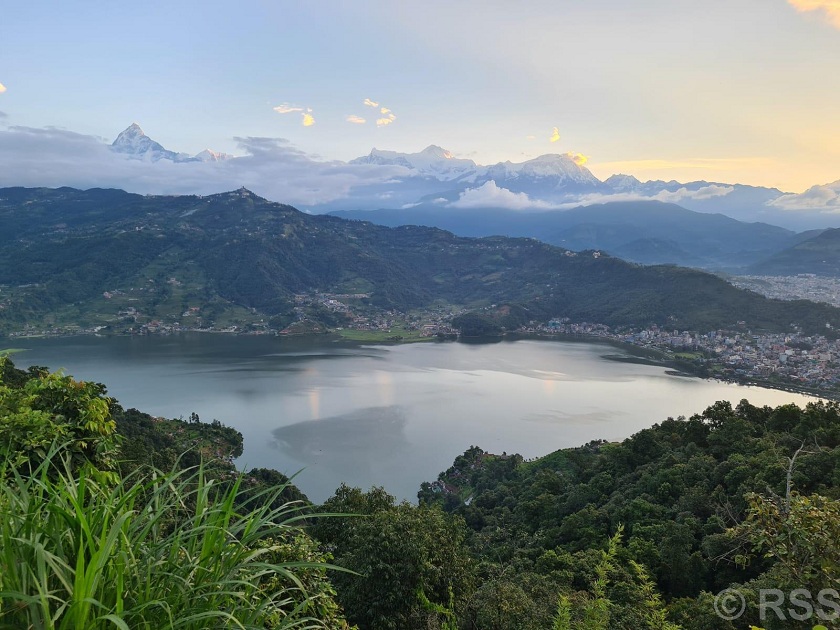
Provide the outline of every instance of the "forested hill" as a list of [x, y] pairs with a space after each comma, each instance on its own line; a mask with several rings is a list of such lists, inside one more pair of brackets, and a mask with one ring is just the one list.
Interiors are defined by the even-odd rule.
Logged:
[[[623, 538], [605, 581], [612, 617], [609, 628], [667, 628], [644, 621], [638, 609], [645, 596], [632, 562], [642, 563], [664, 597], [669, 619], [685, 630], [733, 630], [754, 624], [769, 628], [813, 628], [815, 623], [758, 619], [757, 593], [760, 588], [811, 588], [814, 593], [837, 581], [840, 562], [838, 514], [840, 493], [840, 407], [835, 403], [813, 403], [806, 406], [755, 407], [745, 400], [735, 407], [723, 401], [690, 418], [668, 419], [619, 443], [596, 441], [527, 462], [517, 455], [491, 455], [473, 446], [433, 483], [424, 483], [419, 496], [422, 505], [438, 505], [464, 519], [468, 527], [467, 544], [480, 569], [481, 617], [514, 624], [514, 609], [529, 610], [531, 621], [515, 628], [548, 628], [555, 613], [558, 593], [572, 592], [573, 614], [581, 615], [591, 603], [591, 590], [603, 542], [620, 530]], [[746, 596], [748, 608], [744, 617], [728, 620], [715, 613], [714, 594], [733, 586]], [[515, 627], [502, 622], [492, 627]]]
[[750, 268], [751, 273], [767, 275], [782, 275], [813, 274], [822, 276], [837, 277], [840, 273], [840, 229], [827, 229], [810, 238], [782, 251]]
[[232, 308], [288, 322], [296, 294], [318, 291], [370, 295], [364, 301], [374, 307], [403, 310], [428, 305], [437, 300], [468, 307], [505, 303], [522, 305], [535, 320], [557, 317], [616, 325], [647, 326], [653, 323], [675, 328], [703, 330], [732, 326], [740, 321], [752, 329], [789, 330], [794, 323], [808, 332], [826, 332], [826, 323], [840, 327], [840, 310], [807, 302], [776, 302], [736, 288], [714, 276], [696, 271], [666, 266], [642, 267], [591, 251], [576, 254], [530, 239], [457, 237], [439, 229], [412, 226], [389, 228], [327, 216], [306, 214], [286, 205], [269, 202], [244, 189], [212, 196], [141, 196], [113, 190], [36, 189], [8, 188], [0, 191], [0, 332], [20, 329], [25, 323], [72, 321], [103, 324], [118, 320], [112, 295], [131, 295], [132, 307], [153, 317], [176, 316], [193, 306], [208, 314]]

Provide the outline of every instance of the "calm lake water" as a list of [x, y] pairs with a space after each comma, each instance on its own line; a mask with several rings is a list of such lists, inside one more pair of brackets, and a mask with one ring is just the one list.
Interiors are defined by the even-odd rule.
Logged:
[[517, 452], [528, 458], [599, 439], [618, 440], [671, 416], [696, 414], [717, 400], [773, 405], [814, 400], [803, 395], [666, 374], [666, 368], [611, 360], [607, 356], [629, 356], [624, 349], [601, 343], [521, 340], [491, 344], [433, 343], [390, 346], [363, 346], [325, 340], [195, 334], [166, 337], [131, 337], [16, 340], [27, 352], [13, 356], [17, 366], [39, 365], [64, 369], [78, 379], [102, 381], [123, 406], [166, 417], [186, 417], [195, 410], [206, 423], [214, 418], [241, 431], [246, 442], [241, 467], [272, 467], [290, 475], [302, 469], [295, 482], [315, 502], [329, 497], [342, 481], [365, 488], [380, 484], [397, 497], [414, 500], [421, 481], [432, 481], [472, 444], [493, 452]]

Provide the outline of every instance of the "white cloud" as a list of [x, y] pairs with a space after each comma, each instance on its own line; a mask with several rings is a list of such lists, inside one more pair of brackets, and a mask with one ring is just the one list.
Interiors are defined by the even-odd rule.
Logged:
[[560, 140], [560, 136], [559, 129], [558, 127], [554, 127], [551, 135], [548, 140], [553, 143], [556, 142]]
[[366, 119], [357, 115], [349, 115], [344, 119], [348, 122], [355, 124], [364, 124], [366, 123]]
[[491, 180], [476, 188], [469, 188], [460, 194], [459, 199], [449, 204], [450, 207], [459, 208], [497, 208], [517, 210], [539, 209], [543, 210], [552, 209], [557, 206], [538, 200], [533, 200], [525, 193], [517, 193], [498, 186], [495, 181]]
[[813, 210], [830, 213], [840, 212], [840, 180], [829, 184], [813, 186], [801, 194], [784, 194], [766, 205], [781, 209], [794, 211], [801, 210]]
[[644, 195], [640, 193], [629, 192], [623, 193], [592, 193], [578, 197], [573, 200], [563, 203], [559, 207], [565, 209], [583, 206], [590, 206], [600, 203], [610, 203], [616, 201], [660, 201], [664, 203], [678, 203], [684, 199], [694, 199], [699, 200], [725, 196], [732, 192], [735, 188], [731, 186], [722, 186], [718, 184], [711, 184], [695, 190], [690, 190], [684, 186], [677, 190], [661, 190], [657, 193], [652, 195]]
[[568, 157], [577, 165], [582, 167], [589, 161], [589, 157], [584, 155], [580, 153], [569, 153], [564, 154]]
[[272, 108], [274, 111], [280, 114], [283, 114], [297, 112], [303, 112], [305, 108], [292, 105], [288, 103], [284, 103], [280, 105]]
[[684, 199], [703, 200], [725, 196], [734, 191], [734, 187], [724, 185], [712, 184], [695, 190], [693, 190], [683, 187], [675, 191], [662, 190], [651, 198], [655, 200], [666, 202], [676, 203]]
[[788, 0], [788, 2], [800, 12], [822, 11], [829, 22], [833, 24], [835, 27], [840, 28], [840, 0]]
[[[397, 117], [392, 111], [392, 110], [382, 105], [379, 112], [382, 116], [376, 120], [377, 127], [382, 127], [387, 126], [391, 124], [395, 121]], [[366, 99], [366, 105], [374, 106], [378, 106], [378, 104], [373, 102]]]
[[[390, 108], [383, 106], [380, 107], [380, 103], [365, 97], [363, 104], [366, 106], [374, 108], [379, 108], [380, 117], [376, 119], [375, 124], [379, 127], [387, 126], [393, 123], [397, 118]], [[361, 117], [355, 116], [345, 118], [348, 122], [361, 123], [366, 122]], [[352, 118], [359, 119], [357, 120], [349, 120]]]
[[53, 187], [69, 186], [83, 189], [95, 187], [118, 188], [141, 194], [207, 194], [236, 189], [243, 185], [268, 199], [294, 205], [314, 205], [348, 197], [355, 187], [384, 183], [406, 173], [404, 168], [378, 165], [354, 165], [336, 161], [329, 162], [317, 161], [281, 138], [235, 137], [242, 156], [218, 162], [196, 162], [174, 163], [166, 159], [153, 162], [135, 159], [113, 151], [102, 139], [61, 129], [12, 126], [6, 129], [0, 127], [0, 187], [12, 186]]
[[640, 201], [657, 201], [665, 203], [678, 203], [686, 199], [703, 200], [725, 196], [734, 191], [734, 187], [715, 184], [711, 184], [692, 191], [685, 187], [672, 191], [664, 189], [652, 195], [645, 195], [633, 192], [604, 194], [600, 193], [593, 193], [582, 195], [559, 206], [564, 209], [576, 207], [615, 202]]

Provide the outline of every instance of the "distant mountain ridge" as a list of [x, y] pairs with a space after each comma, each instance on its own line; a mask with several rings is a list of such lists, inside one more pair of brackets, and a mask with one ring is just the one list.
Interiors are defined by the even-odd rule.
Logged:
[[544, 211], [521, 211], [487, 208], [463, 209], [437, 206], [433, 204], [400, 210], [351, 211], [337, 212], [336, 216], [368, 221], [392, 227], [403, 225], [423, 225], [443, 228], [463, 236], [481, 236], [500, 235], [537, 238], [545, 242], [573, 250], [599, 249], [630, 261], [646, 264], [675, 264], [734, 272], [795, 244], [797, 233], [767, 224], [740, 222], [723, 215], [693, 212], [675, 204], [652, 201], [628, 201], [593, 205], [566, 210]]
[[669, 266], [643, 267], [592, 251], [578, 254], [531, 239], [498, 237], [469, 239], [436, 228], [414, 227], [389, 228], [322, 215], [310, 215], [283, 204], [272, 203], [244, 189], [206, 196], [142, 196], [115, 190], [36, 189], [0, 188], [0, 299], [0, 330], [16, 329], [28, 323], [73, 319], [87, 325], [106, 325], [141, 312], [148, 318], [180, 319], [194, 308], [210, 321], [225, 309], [285, 322], [295, 321], [296, 295], [328, 292], [364, 294], [372, 307], [407, 311], [440, 301], [472, 307], [512, 303], [527, 321], [562, 317], [617, 326], [665, 325], [669, 328], [703, 330], [743, 325], [758, 329], [787, 331], [794, 322], [807, 331], [826, 331], [826, 324], [840, 328], [840, 309], [806, 302], [778, 302], [736, 288], [712, 274]]

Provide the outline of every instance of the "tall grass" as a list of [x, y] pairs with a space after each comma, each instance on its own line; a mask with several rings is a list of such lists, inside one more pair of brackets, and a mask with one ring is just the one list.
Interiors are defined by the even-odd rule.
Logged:
[[135, 475], [110, 484], [87, 472], [72, 474], [54, 452], [33, 474], [24, 476], [6, 464], [0, 465], [0, 628], [59, 630], [137, 629], [270, 628], [323, 628], [325, 623], [311, 617], [318, 604], [318, 594], [306, 593], [300, 576], [311, 570], [323, 570], [324, 564], [301, 561], [275, 562], [277, 557], [288, 557], [288, 547], [279, 544], [301, 534], [296, 525], [303, 517], [299, 505], [286, 503], [275, 508], [282, 486], [243, 499], [242, 476], [225, 485], [207, 479], [202, 468], [163, 474]]

